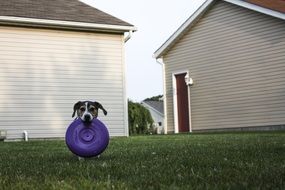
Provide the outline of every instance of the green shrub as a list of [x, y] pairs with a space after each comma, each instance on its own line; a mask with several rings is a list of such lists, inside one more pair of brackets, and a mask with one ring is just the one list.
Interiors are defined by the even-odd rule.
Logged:
[[137, 134], [151, 134], [153, 130], [153, 126], [152, 126], [154, 122], [149, 111], [139, 103], [136, 103], [129, 100], [128, 103], [128, 113], [129, 129], [129, 133], [130, 135]]

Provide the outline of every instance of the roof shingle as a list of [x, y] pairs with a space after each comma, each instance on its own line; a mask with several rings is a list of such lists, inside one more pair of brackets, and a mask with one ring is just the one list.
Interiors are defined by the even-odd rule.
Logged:
[[265, 8], [277, 11], [283, 13], [285, 13], [285, 1], [283, 0], [245, 0], [248, 2]]
[[148, 105], [158, 112], [162, 114], [164, 114], [164, 106], [163, 101], [144, 101], [142, 102]]
[[6, 16], [19, 17], [41, 19], [55, 20], [66, 21], [81, 22], [88, 23], [105, 24], [109, 25], [132, 26], [134, 26], [115, 17], [103, 12], [84, 3], [77, 0], [0, 0], [0, 16]]

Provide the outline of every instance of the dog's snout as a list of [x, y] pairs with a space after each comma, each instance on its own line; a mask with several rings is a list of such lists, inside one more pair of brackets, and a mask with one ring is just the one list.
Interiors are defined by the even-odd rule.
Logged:
[[91, 116], [88, 114], [87, 113], [84, 117], [84, 120], [87, 121], [91, 121]]

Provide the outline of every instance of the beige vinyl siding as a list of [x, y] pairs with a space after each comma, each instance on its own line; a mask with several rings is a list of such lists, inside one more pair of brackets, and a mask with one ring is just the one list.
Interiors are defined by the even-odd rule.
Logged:
[[39, 29], [34, 29], [0, 26], [0, 130], [7, 130], [8, 139], [21, 138], [24, 130], [28, 131], [30, 138], [38, 138], [64, 137], [67, 126], [74, 120], [71, 118], [74, 103], [80, 100], [95, 100], [101, 103], [108, 112], [108, 116], [103, 115], [102, 111], [99, 111], [99, 117], [107, 126], [111, 136], [124, 136], [127, 134], [125, 106], [124, 67], [124, 59], [123, 36], [119, 35], [82, 32], [63, 31]]
[[166, 78], [167, 118], [168, 131], [174, 131], [173, 106], [172, 73], [182, 70], [188, 70], [194, 81], [191, 92], [192, 128], [195, 130], [225, 128], [232, 128], [273, 125], [285, 125], [285, 119], [285, 21], [253, 11], [222, 1], [218, 1], [208, 11], [199, 22], [182, 37], [170, 50], [164, 57]]

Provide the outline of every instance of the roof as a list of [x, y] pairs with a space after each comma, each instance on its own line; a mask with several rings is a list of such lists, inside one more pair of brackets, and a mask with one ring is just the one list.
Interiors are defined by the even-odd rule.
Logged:
[[79, 25], [85, 23], [89, 26], [114, 26], [114, 28], [119, 28], [119, 26], [125, 30], [135, 30], [134, 26], [126, 22], [97, 9], [77, 0], [0, 0], [0, 20], [2, 24], [5, 21], [16, 22], [21, 23], [19, 22], [31, 23], [35, 24], [35, 23], [43, 25], [46, 24], [60, 25], [69, 24]]
[[164, 110], [163, 101], [143, 101], [142, 103], [147, 105], [157, 112], [158, 112], [162, 115], [164, 115]]
[[[255, 11], [259, 12], [263, 14], [269, 15], [280, 19], [285, 20], [285, 0], [222, 0], [229, 3], [230, 3]], [[154, 58], [158, 59], [162, 57], [188, 30], [192, 27], [211, 6], [211, 5], [217, 1], [218, 0], [206, 0], [194, 14], [189, 17], [178, 29], [177, 31], [172, 34], [169, 38], [160, 48], [156, 50], [153, 56]]]
[[276, 11], [283, 13], [285, 13], [285, 1], [283, 0], [246, 0], [246, 2], [260, 6], [266, 8]]

